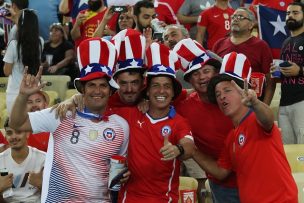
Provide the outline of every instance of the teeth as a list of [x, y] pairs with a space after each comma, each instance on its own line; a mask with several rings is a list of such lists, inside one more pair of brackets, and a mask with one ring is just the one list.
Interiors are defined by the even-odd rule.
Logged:
[[163, 96], [159, 96], [155, 98], [157, 99], [155, 100], [162, 101], [163, 101], [167, 98]]

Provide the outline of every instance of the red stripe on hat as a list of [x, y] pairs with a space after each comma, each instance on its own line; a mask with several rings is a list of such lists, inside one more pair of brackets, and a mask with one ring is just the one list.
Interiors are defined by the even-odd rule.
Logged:
[[151, 46], [149, 46], [149, 47], [146, 51], [145, 61], [145, 65], [146, 65], [148, 69], [152, 67], [152, 53]]
[[132, 50], [129, 50], [133, 52], [133, 57], [136, 58], [142, 58], [142, 49], [143, 49], [140, 36], [138, 35], [131, 35], [133, 36], [129, 36], [129, 38]]
[[89, 63], [89, 44], [88, 40], [84, 40], [83, 43], [82, 41], [78, 47], [79, 51], [79, 55], [78, 57], [80, 60], [83, 67], [87, 66]]
[[249, 72], [251, 65], [249, 60], [248, 59], [247, 57], [246, 60], [244, 62], [242, 73], [242, 78], [244, 79], [248, 77]]
[[183, 43], [180, 48], [176, 53], [180, 56], [182, 57], [189, 62], [191, 62], [195, 57], [196, 59], [196, 55], [191, 52], [191, 50], [189, 50]]
[[103, 65], [108, 66], [109, 62], [109, 53], [110, 55], [109, 51], [108, 46], [105, 42], [101, 43], [103, 42], [100, 42], [100, 53], [99, 64]]
[[235, 66], [237, 54], [236, 52], [232, 52], [232, 54], [231, 52], [227, 60], [225, 68], [225, 72], [232, 73], [234, 73]]
[[119, 59], [117, 60], [124, 61], [126, 60], [126, 54], [125, 41], [122, 41], [120, 46], [119, 55]]
[[160, 60], [161, 58], [161, 65], [168, 67], [170, 66], [169, 59], [170, 54], [169, 56], [170, 49], [169, 48], [162, 44], [159, 44]]

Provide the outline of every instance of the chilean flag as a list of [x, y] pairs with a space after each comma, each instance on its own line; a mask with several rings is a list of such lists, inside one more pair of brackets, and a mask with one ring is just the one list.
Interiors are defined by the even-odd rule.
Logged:
[[258, 19], [260, 38], [267, 42], [270, 47], [272, 51], [273, 58], [275, 59], [279, 59], [280, 57], [280, 51], [282, 44], [286, 38], [290, 35], [288, 30], [285, 26], [286, 22], [285, 24], [286, 11], [277, 10], [269, 7], [261, 6], [263, 5], [258, 5], [257, 9]]

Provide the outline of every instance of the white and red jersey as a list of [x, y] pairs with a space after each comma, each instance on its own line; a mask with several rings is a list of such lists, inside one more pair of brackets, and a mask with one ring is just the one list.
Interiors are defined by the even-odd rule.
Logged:
[[128, 167], [131, 172], [130, 178], [126, 184], [121, 189], [119, 197], [119, 202], [137, 202], [154, 203], [171, 202], [169, 201], [177, 202], [179, 196], [178, 192], [180, 168], [180, 162], [177, 158], [171, 161], [161, 161], [162, 155], [159, 150], [164, 146], [164, 136], [167, 135], [169, 140], [173, 145], [178, 144], [180, 139], [187, 137], [192, 139], [190, 127], [186, 122], [184, 118], [177, 114], [174, 116], [155, 120], [148, 115], [142, 113], [135, 107], [133, 108], [123, 108], [119, 109], [119, 114], [123, 116], [129, 122], [130, 128], [130, 141], [128, 149]]
[[50, 177], [46, 178], [43, 186], [42, 197], [42, 202], [110, 202], [108, 191], [108, 183], [109, 165], [111, 156], [117, 154], [122, 155], [126, 155], [129, 136], [129, 127], [126, 121], [118, 115], [110, 115], [107, 120], [96, 122], [78, 115], [73, 119], [71, 115], [67, 115], [67, 118], [61, 122], [55, 118], [55, 114], [50, 112], [50, 108], [37, 112], [29, 113], [30, 122], [34, 133], [41, 132], [52, 132], [53, 136], [53, 160], [51, 164], [45, 166], [50, 172]]
[[29, 172], [33, 172], [37, 173], [41, 171], [44, 165], [45, 157], [45, 153], [41, 151], [36, 149], [37, 148], [28, 147], [29, 151], [28, 155], [22, 163], [18, 163], [12, 158], [11, 153], [11, 148], [6, 149], [5, 151], [0, 154], [0, 170], [6, 169], [5, 170], [13, 174], [13, 196], [9, 197], [4, 200], [7, 202], [27, 202], [36, 203], [40, 202], [40, 190], [36, 187], [30, 184], [29, 183]]

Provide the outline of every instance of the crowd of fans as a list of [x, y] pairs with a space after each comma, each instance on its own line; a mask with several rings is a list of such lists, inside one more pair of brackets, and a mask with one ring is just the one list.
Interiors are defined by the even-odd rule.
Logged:
[[[199, 203], [204, 202], [205, 180], [210, 181], [213, 203], [238, 202], [297, 202], [297, 188], [284, 152], [283, 144], [304, 144], [304, 92], [303, 79], [304, 53], [303, 49], [304, 21], [304, 4], [297, 0], [255, 0], [249, 4], [242, 0], [140, 0], [131, 5], [126, 0], [124, 5], [116, 5], [115, 1], [95, 0], [16, 0], [6, 1], [0, 0], [0, 18], [3, 30], [0, 34], [0, 47], [3, 61], [0, 73], [2, 77], [8, 77], [6, 96], [6, 107], [8, 114], [4, 129], [0, 134], [0, 202], [172, 202], [176, 203], [179, 197], [178, 188], [180, 175], [191, 176], [198, 180], [197, 199]], [[259, 38], [257, 9], [259, 4], [286, 11], [286, 26], [291, 35], [282, 43], [280, 77], [271, 76], [277, 69], [269, 44]], [[79, 93], [50, 110], [48, 106], [50, 98], [43, 90], [45, 82], [41, 81], [41, 75], [67, 75], [71, 77], [69, 88], [76, 89]], [[123, 174], [120, 187], [108, 190], [110, 160], [113, 155], [127, 156], [128, 171]], [[278, 117], [278, 125], [274, 124], [274, 117], [270, 105], [278, 82], [281, 82], [281, 96]], [[262, 83], [258, 85], [250, 77], [257, 72]]]

